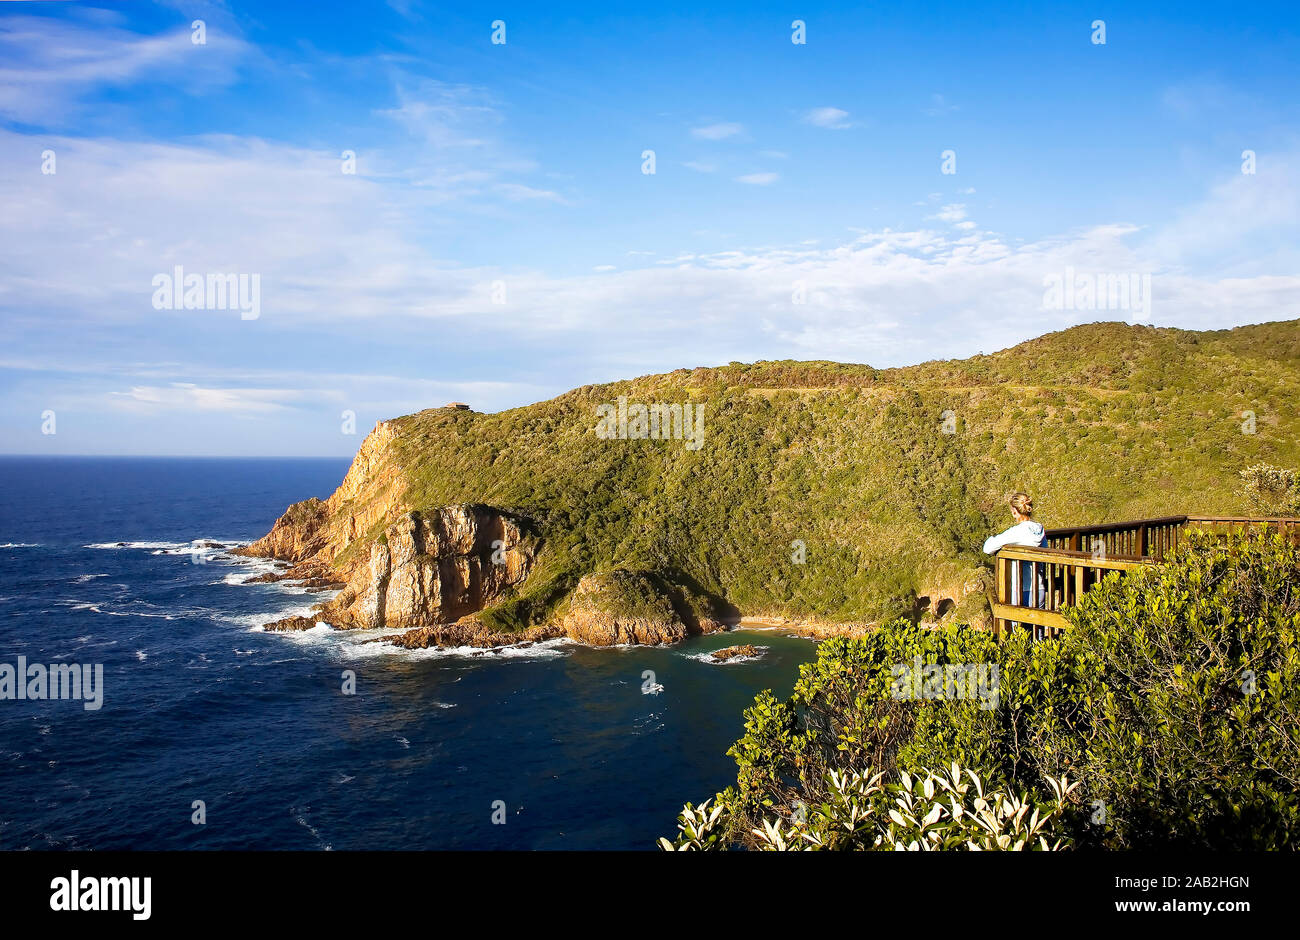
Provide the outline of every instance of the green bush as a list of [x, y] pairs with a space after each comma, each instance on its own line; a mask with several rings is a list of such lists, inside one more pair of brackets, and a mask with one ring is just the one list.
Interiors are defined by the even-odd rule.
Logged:
[[[826, 640], [784, 703], [765, 691], [745, 714], [745, 734], [729, 752], [738, 762], [737, 785], [714, 798], [725, 807], [718, 817], [728, 843], [754, 846], [770, 817], [790, 819], [796, 807], [834, 804], [830, 775], [911, 772], [958, 763], [1005, 792], [1032, 792], [1047, 778], [1078, 780], [1072, 811], [1060, 813], [1058, 829], [1066, 843], [1110, 847], [1284, 848], [1300, 843], [1300, 547], [1281, 535], [1217, 537], [1194, 532], [1170, 563], [1107, 578], [1067, 614], [1072, 626], [1061, 639], [1032, 642], [1023, 630], [998, 642], [989, 634], [960, 625], [931, 631], [900, 621], [860, 638]], [[979, 696], [899, 697], [892, 670], [918, 659], [928, 667], [996, 666], [997, 708]]]
[[1300, 547], [1282, 534], [1262, 537], [1236, 536], [1225, 540], [1202, 534], [1181, 550], [1175, 563], [1107, 580], [1071, 611], [1067, 644], [1086, 653], [1088, 667], [1080, 674], [1078, 691], [1089, 712], [1077, 739], [1067, 743], [1090, 796], [1105, 811], [1105, 844], [1127, 847], [1159, 845], [1225, 848], [1282, 848], [1300, 845]]
[[1293, 469], [1276, 467], [1266, 463], [1258, 463], [1250, 466], [1240, 471], [1243, 494], [1252, 512], [1267, 515], [1300, 515], [1300, 480]]

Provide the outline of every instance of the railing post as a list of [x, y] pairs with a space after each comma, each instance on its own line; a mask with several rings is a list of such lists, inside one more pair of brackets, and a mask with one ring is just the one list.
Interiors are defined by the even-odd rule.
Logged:
[[1139, 550], [1137, 554], [1141, 557], [1146, 557], [1148, 554], [1148, 527], [1144, 525], [1140, 527], [1139, 544]]

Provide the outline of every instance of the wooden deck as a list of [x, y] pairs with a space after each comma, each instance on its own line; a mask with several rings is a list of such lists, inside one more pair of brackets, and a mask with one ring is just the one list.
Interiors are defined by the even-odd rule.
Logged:
[[[1111, 571], [1127, 571], [1159, 563], [1174, 553], [1184, 533], [1191, 529], [1225, 532], [1258, 528], [1287, 531], [1300, 539], [1300, 518], [1278, 517], [1172, 516], [1090, 526], [1047, 529], [1048, 548], [1006, 546], [995, 555], [995, 584], [991, 602], [995, 633], [1000, 634], [1018, 624], [1029, 625], [1037, 637], [1058, 635], [1069, 623], [1060, 611], [1072, 605]], [[1030, 585], [1027, 597], [1024, 584]]]

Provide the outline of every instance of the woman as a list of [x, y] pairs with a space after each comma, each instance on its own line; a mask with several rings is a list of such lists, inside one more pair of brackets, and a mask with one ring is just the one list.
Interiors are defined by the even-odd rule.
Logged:
[[[1047, 547], [1048, 543], [1043, 525], [1032, 519], [1033, 503], [1031, 497], [1021, 491], [1010, 496], [1010, 506], [1015, 524], [1001, 533], [990, 537], [983, 543], [983, 551], [987, 554], [994, 554], [1004, 546], [1011, 545], [1034, 547]], [[1031, 586], [1035, 580], [1032, 574], [1033, 562], [1024, 561], [1012, 567], [1012, 597], [1017, 597], [1021, 606], [1044, 607], [1045, 592], [1041, 577], [1037, 580], [1037, 598], [1031, 603]]]

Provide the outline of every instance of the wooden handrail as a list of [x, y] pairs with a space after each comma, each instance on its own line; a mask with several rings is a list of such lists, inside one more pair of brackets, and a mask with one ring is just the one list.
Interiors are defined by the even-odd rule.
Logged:
[[1065, 549], [1016, 546], [1006, 546], [997, 553], [999, 557], [1035, 562], [1042, 562], [1055, 564], [1086, 563], [1095, 567], [1120, 570], [1128, 570], [1145, 565], [1154, 564], [1156, 560], [1149, 556], [1100, 556], [1087, 552]]
[[1212, 528], [1263, 525], [1300, 537], [1300, 517], [1171, 516], [1087, 526], [1046, 529], [1047, 547], [1005, 546], [996, 553], [994, 596], [991, 600], [995, 633], [1000, 634], [1014, 624], [1032, 625], [1036, 635], [1055, 635], [1069, 625], [1061, 610], [1074, 604], [1110, 571], [1130, 571], [1159, 563], [1176, 550], [1185, 528]]
[[1046, 529], [1046, 535], [1049, 539], [1070, 536], [1077, 534], [1097, 534], [1134, 529], [1143, 526], [1177, 525], [1187, 522], [1190, 517], [1186, 516], [1170, 516], [1122, 522], [1070, 527], [1057, 527]]

